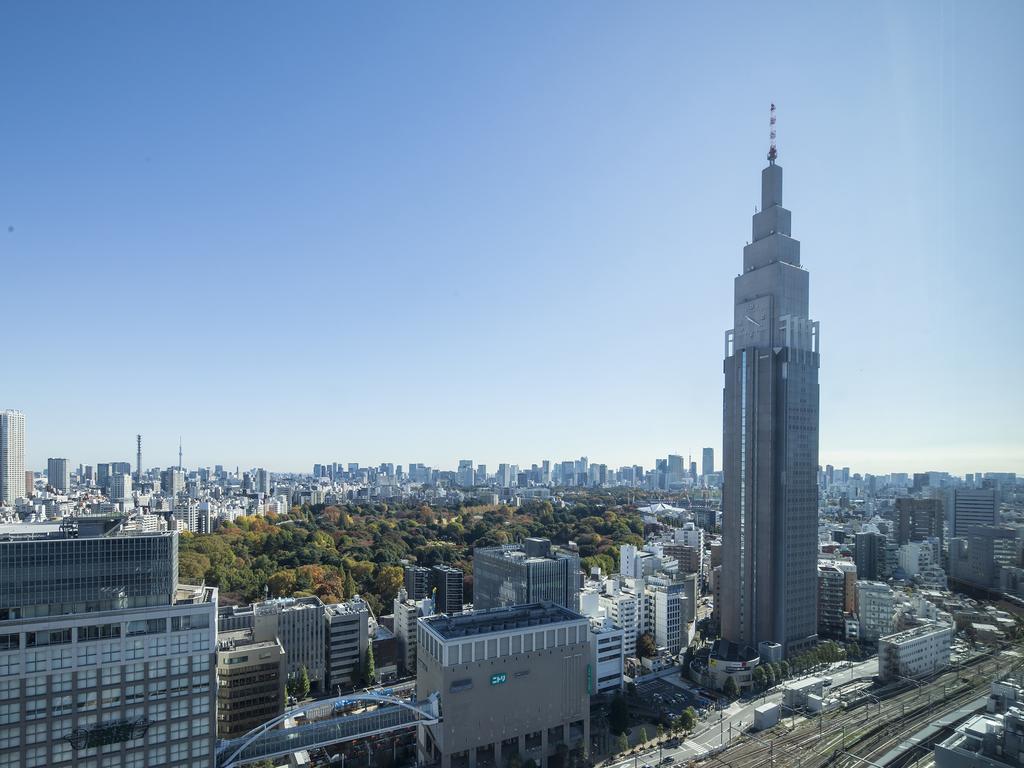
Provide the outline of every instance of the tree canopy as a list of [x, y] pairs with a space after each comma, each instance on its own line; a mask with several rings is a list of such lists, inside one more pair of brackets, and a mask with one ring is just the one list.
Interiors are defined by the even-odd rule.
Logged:
[[388, 613], [403, 579], [401, 560], [422, 565], [448, 564], [464, 571], [464, 599], [472, 601], [472, 552], [475, 547], [513, 542], [536, 536], [546, 537], [558, 544], [577, 543], [583, 569], [599, 567], [605, 572], [616, 572], [620, 547], [623, 543], [642, 544], [643, 524], [634, 507], [611, 505], [609, 495], [590, 494], [557, 509], [548, 501], [526, 503], [521, 507], [469, 504], [456, 507], [433, 507], [419, 503], [388, 505], [381, 504], [309, 505], [293, 508], [287, 516], [243, 516], [222, 524], [213, 534], [183, 534], [180, 541], [179, 572], [182, 583], [204, 583], [219, 587], [223, 602], [249, 602], [265, 598], [316, 595], [327, 603], [338, 602], [358, 594], [368, 601], [375, 614]]

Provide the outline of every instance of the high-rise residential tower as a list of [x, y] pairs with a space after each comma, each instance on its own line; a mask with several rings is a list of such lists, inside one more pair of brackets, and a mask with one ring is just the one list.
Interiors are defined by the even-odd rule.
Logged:
[[0, 410], [0, 504], [14, 505], [17, 498], [26, 496], [26, 475], [24, 463], [25, 439], [25, 417], [23, 412], [15, 410]]
[[791, 237], [791, 212], [782, 206], [783, 172], [775, 160], [774, 144], [761, 176], [762, 208], [753, 216], [753, 241], [745, 247], [742, 273], [735, 278], [734, 328], [725, 333], [723, 453], [724, 488], [723, 495], [722, 639], [757, 651], [761, 642], [778, 643], [787, 656], [816, 642], [817, 537], [819, 394], [818, 382], [819, 352], [818, 324], [808, 317], [808, 273], [800, 264], [799, 242]]
[[48, 485], [56, 491], [67, 492], [70, 488], [70, 474], [68, 460], [65, 458], [49, 458], [47, 462], [47, 469]]

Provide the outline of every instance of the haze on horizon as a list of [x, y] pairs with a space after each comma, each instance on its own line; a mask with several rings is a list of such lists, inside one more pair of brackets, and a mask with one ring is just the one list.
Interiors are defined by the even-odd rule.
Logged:
[[50, 455], [85, 463], [134, 458], [134, 434], [143, 433], [145, 466], [176, 464], [179, 434], [185, 439], [185, 463], [307, 471], [318, 461], [422, 463], [451, 469], [461, 457], [489, 465], [580, 457], [618, 466], [713, 446], [720, 464], [723, 340], [768, 146], [768, 103], [777, 103], [785, 199], [811, 280], [811, 315], [821, 322], [821, 461], [857, 471], [1024, 471], [1024, 416], [1018, 182], [1024, 176], [1023, 5], [1007, 1], [969, 9], [949, 1], [831, 7], [810, 3], [725, 7], [675, 3], [396, 7], [187, 2], [164, 6], [9, 4], [0, 9], [0, 88], [7, 117], [0, 139], [0, 255], [7, 347], [0, 405], [27, 413], [27, 466], [40, 471]]

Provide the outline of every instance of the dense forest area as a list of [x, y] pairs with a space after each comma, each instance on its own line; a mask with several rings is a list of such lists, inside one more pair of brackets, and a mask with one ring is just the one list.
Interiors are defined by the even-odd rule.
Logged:
[[295, 507], [287, 517], [243, 517], [220, 526], [213, 534], [181, 534], [179, 576], [182, 583], [204, 583], [220, 587], [222, 603], [245, 602], [271, 597], [316, 595], [326, 602], [336, 602], [358, 594], [366, 599], [376, 615], [391, 612], [391, 603], [403, 581], [402, 560], [421, 565], [448, 564], [464, 570], [466, 602], [472, 600], [472, 548], [517, 542], [529, 536], [545, 536], [558, 544], [577, 543], [584, 571], [598, 565], [606, 572], [617, 571], [619, 545], [624, 543], [643, 544], [643, 522], [633, 508], [594, 498], [556, 508], [549, 502], [531, 502], [518, 508], [505, 506], [468, 506], [455, 509], [415, 506], [362, 505]]

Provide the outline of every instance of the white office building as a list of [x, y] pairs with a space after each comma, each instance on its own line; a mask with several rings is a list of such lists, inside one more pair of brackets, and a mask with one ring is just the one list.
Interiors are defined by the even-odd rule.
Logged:
[[918, 678], [929, 675], [949, 666], [953, 629], [950, 624], [928, 623], [880, 638], [878, 645], [878, 659], [879, 679], [884, 682], [893, 681], [902, 678]]
[[624, 656], [623, 644], [624, 631], [614, 626], [609, 618], [590, 618], [591, 681], [589, 686], [591, 694], [613, 693], [623, 688]]
[[860, 628], [859, 635], [861, 640], [875, 641], [884, 636], [891, 634], [894, 627], [896, 596], [894, 591], [886, 584], [880, 582], [860, 581], [857, 584], [857, 611], [860, 621]]
[[639, 627], [640, 615], [640, 600], [636, 592], [621, 585], [619, 581], [609, 580], [605, 586], [605, 592], [600, 595], [599, 602], [606, 615], [612, 622], [614, 626], [623, 630], [623, 647], [624, 655], [628, 657], [636, 657], [637, 638], [640, 633]]
[[683, 582], [664, 582], [657, 584], [648, 584], [646, 590], [653, 598], [654, 638], [657, 646], [667, 648], [672, 655], [677, 653], [689, 642], [684, 607], [685, 599]]

